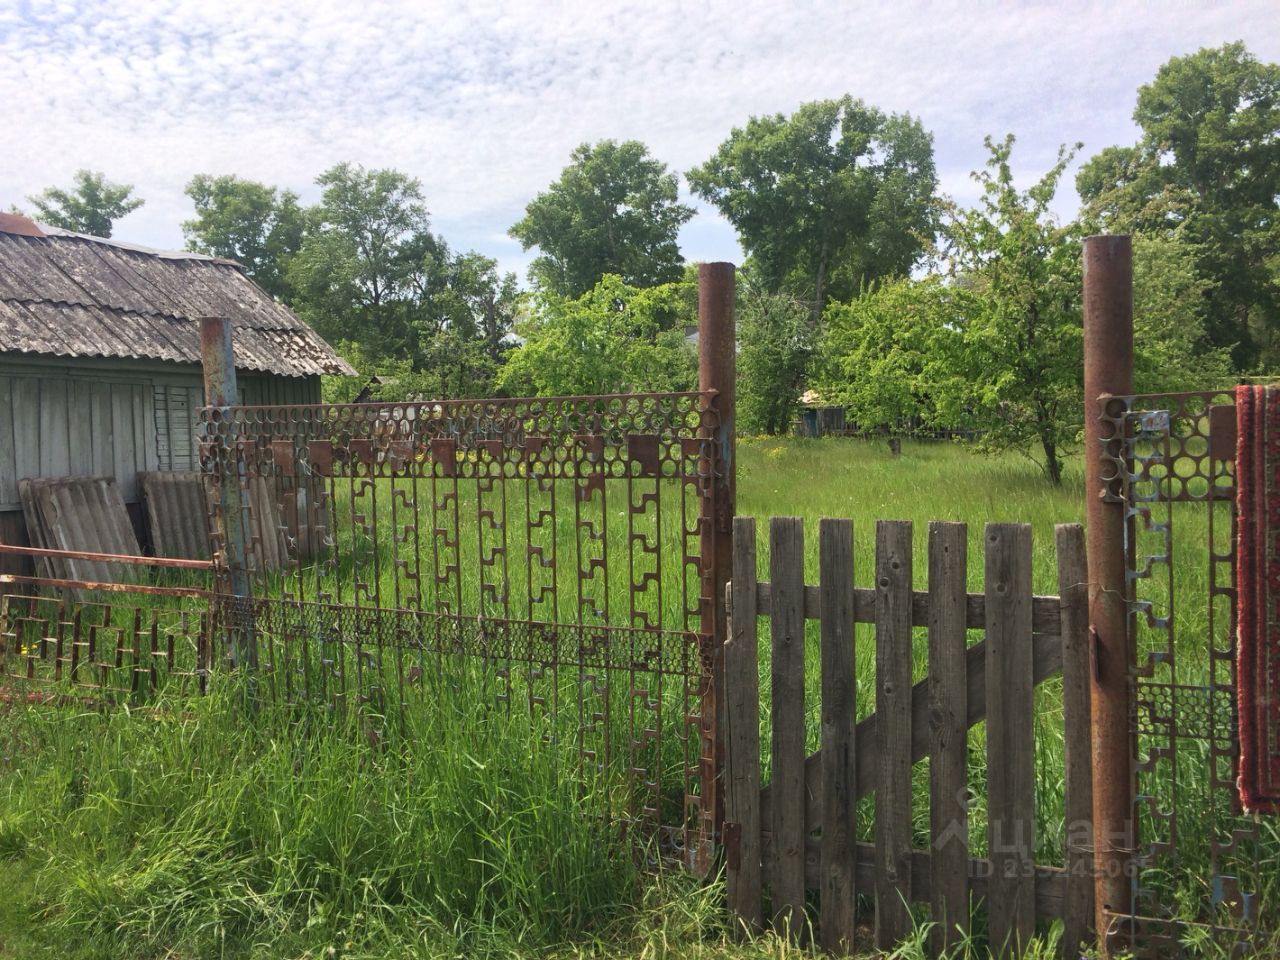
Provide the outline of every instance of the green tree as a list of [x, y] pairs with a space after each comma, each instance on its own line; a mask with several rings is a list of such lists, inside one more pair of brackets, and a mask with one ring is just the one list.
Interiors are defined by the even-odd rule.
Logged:
[[106, 238], [111, 238], [114, 222], [144, 205], [144, 200], [132, 196], [134, 186], [113, 183], [106, 180], [103, 174], [81, 168], [75, 175], [73, 187], [69, 190], [53, 187], [48, 188], [38, 195], [26, 198], [35, 208], [38, 219], [53, 226], [74, 232]]
[[1010, 160], [1014, 138], [1011, 134], [1002, 141], [985, 140], [990, 156], [986, 170], [973, 174], [984, 192], [977, 208], [952, 208], [944, 229], [953, 279], [971, 290], [977, 302], [952, 350], [940, 357], [949, 375], [941, 377], [939, 401], [952, 410], [971, 409], [987, 449], [1039, 449], [1044, 473], [1055, 485], [1061, 482], [1063, 446], [1078, 436], [1082, 364], [1080, 241], [1078, 224], [1060, 225], [1049, 210], [1061, 178], [1075, 151], [1061, 148], [1057, 163], [1025, 192], [1016, 188]]
[[561, 177], [527, 206], [525, 216], [509, 230], [526, 251], [536, 246], [540, 251], [530, 267], [530, 277], [538, 286], [560, 296], [577, 298], [592, 290], [605, 274], [615, 274], [631, 286], [644, 287], [680, 280], [683, 261], [676, 241], [679, 229], [696, 211], [678, 202], [678, 180], [664, 164], [650, 157], [647, 147], [636, 141], [603, 140], [593, 146], [585, 143], [576, 148]]
[[736, 128], [710, 159], [687, 174], [694, 193], [716, 206], [735, 228], [769, 292], [789, 291], [807, 302], [814, 316], [819, 316], [829, 296], [844, 301], [881, 278], [909, 273], [933, 235], [935, 176], [931, 135], [910, 115], [889, 115], [848, 96], [803, 105], [791, 116], [752, 117], [744, 128]]
[[696, 382], [696, 354], [677, 319], [687, 298], [683, 282], [640, 288], [612, 274], [604, 276], [591, 291], [578, 298], [561, 297], [547, 290], [539, 290], [530, 301], [529, 314], [515, 327], [522, 342], [512, 351], [498, 378], [501, 386], [513, 393], [552, 396], [690, 390]]
[[1168, 232], [1179, 228], [1197, 253], [1199, 275], [1213, 280], [1205, 305], [1205, 328], [1213, 345], [1230, 348], [1238, 369], [1280, 362], [1280, 354], [1261, 354], [1261, 345], [1280, 324], [1280, 139], [1280, 64], [1260, 63], [1239, 41], [1170, 60], [1160, 68], [1154, 81], [1140, 88], [1133, 118], [1143, 133], [1135, 147], [1109, 147], [1086, 163], [1077, 176], [1077, 188], [1086, 204], [1089, 222], [1117, 232]]
[[372, 170], [342, 162], [316, 178], [323, 189], [321, 203], [310, 211], [306, 239], [288, 267], [288, 280], [295, 290], [296, 306], [321, 334], [332, 341], [358, 341], [370, 357], [403, 357], [413, 354], [413, 305], [424, 274], [433, 269], [440, 258], [439, 241], [430, 233], [428, 214], [419, 181], [395, 170]]
[[786, 294], [768, 292], [749, 279], [743, 286], [738, 305], [737, 330], [738, 345], [737, 366], [737, 414], [739, 427], [746, 433], [782, 434], [790, 428], [801, 392], [804, 388], [814, 347], [814, 326], [807, 305]]
[[373, 170], [343, 162], [321, 175], [317, 182], [325, 188], [320, 205], [308, 211], [309, 224], [302, 246], [288, 264], [288, 279], [295, 292], [295, 308], [331, 343], [356, 343], [368, 373], [387, 373], [394, 382], [382, 393], [390, 399], [407, 396], [462, 397], [492, 393], [518, 304], [514, 275], [499, 275], [494, 261], [474, 253], [454, 254], [444, 239], [432, 233], [419, 181], [395, 170]]
[[295, 193], [230, 175], [214, 176], [199, 173], [186, 185], [185, 192], [193, 201], [197, 216], [183, 222], [182, 227], [188, 250], [236, 260], [260, 287], [285, 302], [291, 302], [292, 292], [287, 281], [288, 260], [301, 248], [306, 218]]
[[1181, 230], [1171, 234], [1138, 234], [1133, 237], [1135, 389], [1141, 392], [1169, 392], [1210, 389], [1230, 384], [1234, 378], [1229, 347], [1214, 347], [1206, 334], [1203, 309], [1215, 285], [1199, 273], [1201, 254], [1194, 245], [1185, 241]]
[[930, 427], [957, 428], [965, 426], [966, 384], [955, 381], [963, 373], [951, 359], [964, 350], [963, 337], [980, 305], [971, 290], [965, 285], [948, 282], [934, 273], [919, 280], [904, 278], [889, 280], [847, 303], [830, 303], [825, 314], [819, 381], [825, 399], [843, 405], [859, 428], [882, 430], [891, 436], [901, 436], [913, 421]]

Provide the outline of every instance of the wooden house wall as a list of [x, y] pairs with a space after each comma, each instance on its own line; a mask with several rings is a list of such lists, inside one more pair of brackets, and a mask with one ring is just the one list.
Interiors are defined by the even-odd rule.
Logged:
[[[145, 470], [187, 470], [197, 468], [195, 426], [204, 394], [199, 366], [90, 359], [69, 361], [10, 354], [0, 357], [0, 513], [19, 510], [18, 479], [39, 476], [107, 475], [115, 477], [128, 504], [139, 500], [138, 473]], [[294, 378], [244, 372], [239, 379], [242, 404], [319, 402], [319, 377]], [[0, 520], [0, 535], [8, 531]]]

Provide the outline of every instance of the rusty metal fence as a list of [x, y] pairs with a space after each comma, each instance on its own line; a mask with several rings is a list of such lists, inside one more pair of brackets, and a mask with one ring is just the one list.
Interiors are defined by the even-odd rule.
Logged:
[[1280, 834], [1274, 823], [1241, 812], [1237, 784], [1239, 741], [1236, 695], [1236, 562], [1235, 411], [1232, 391], [1105, 397], [1100, 407], [1104, 434], [1115, 441], [1103, 495], [1124, 509], [1130, 641], [1134, 658], [1131, 727], [1135, 750], [1132, 774], [1135, 838], [1131, 867], [1131, 910], [1111, 914], [1108, 925], [1110, 949], [1150, 957], [1179, 956], [1209, 945], [1221, 955], [1250, 956], [1274, 946], [1280, 897]]
[[[716, 791], [721, 749], [716, 696], [733, 507], [733, 268], [725, 263], [700, 267], [699, 391], [681, 393], [302, 406], [236, 406], [230, 324], [217, 317], [201, 321], [207, 397], [197, 428], [212, 561], [113, 556], [112, 563], [161, 568], [151, 581], [120, 583], [6, 575], [0, 606], [0, 692], [133, 703], [165, 685], [202, 694], [217, 677], [241, 669], [253, 701], [359, 711], [372, 731], [403, 721], [416, 700], [439, 695], [447, 669], [470, 663], [482, 672], [495, 708], [527, 710], [539, 731], [574, 749], [580, 774], [608, 778], [611, 816], [661, 840], [662, 852], [702, 871], [710, 869], [721, 810]], [[88, 554], [55, 550], [62, 560], [84, 562]]]
[[585, 768], [622, 774], [629, 784], [626, 818], [660, 824], [666, 838], [687, 848], [693, 835], [711, 836], [703, 773], [714, 763], [714, 722], [703, 723], [712, 669], [712, 566], [704, 552], [716, 513], [717, 474], [722, 474], [715, 393], [691, 393], [385, 404], [207, 408], [202, 417], [201, 465], [210, 482], [215, 555], [228, 556], [223, 531], [240, 527], [249, 575], [248, 603], [223, 584], [229, 651], [250, 634], [262, 681], [277, 697], [353, 701], [389, 718], [408, 701], [422, 676], [455, 656], [481, 660], [498, 680], [497, 702], [558, 718], [552, 729], [574, 739]]

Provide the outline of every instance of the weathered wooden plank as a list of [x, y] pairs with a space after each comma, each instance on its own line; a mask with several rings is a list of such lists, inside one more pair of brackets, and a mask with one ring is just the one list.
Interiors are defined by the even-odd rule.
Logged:
[[850, 520], [822, 519], [819, 526], [821, 676], [822, 808], [827, 819], [822, 832], [819, 943], [831, 953], [845, 954], [853, 952], [855, 926], [855, 893], [853, 844], [856, 838], [854, 813], [854, 730], [856, 718], [855, 627], [853, 616], [853, 584], [854, 570], [852, 524]]
[[[1053, 596], [1035, 596], [1033, 600], [1033, 629], [1038, 634], [1058, 635], [1060, 628], [1058, 598]], [[857, 623], [875, 623], [875, 588], [854, 587], [854, 616]], [[970, 593], [966, 595], [965, 618], [966, 628], [983, 629], [986, 621], [986, 600], [982, 593]], [[911, 613], [913, 626], [925, 628], [928, 624], [928, 591], [912, 591]], [[807, 619], [818, 619], [820, 615], [819, 587], [805, 586], [805, 615]], [[760, 616], [768, 616], [771, 612], [771, 585], [766, 582], [758, 584], [758, 602], [757, 611]]]
[[[1063, 916], [1066, 891], [1066, 870], [1059, 867], [1038, 865], [1034, 868], [1035, 884], [1035, 905], [1037, 917], [1046, 920], [1058, 919]], [[929, 903], [931, 899], [930, 852], [913, 848], [911, 855], [912, 893], [914, 903]], [[869, 891], [875, 883], [876, 857], [874, 843], [858, 842], [855, 846], [855, 881], [859, 888]], [[975, 901], [988, 898], [991, 865], [988, 860], [975, 858], [968, 862], [971, 896]], [[820, 840], [811, 836], [806, 842], [805, 861], [806, 885], [810, 891], [818, 890], [821, 884]], [[765, 870], [763, 879], [766, 884], [771, 883], [771, 837], [766, 830], [762, 837]]]
[[46, 378], [39, 381], [39, 477], [64, 477], [70, 472], [68, 423], [68, 382], [64, 379]]
[[770, 520], [770, 573], [774, 588], [774, 609], [771, 619], [772, 660], [772, 759], [774, 804], [770, 831], [775, 840], [772, 897], [775, 925], [782, 936], [798, 937], [804, 926], [805, 891], [804, 876], [805, 805], [804, 788], [805, 733], [804, 717], [805, 621], [803, 614], [804, 553], [803, 548], [803, 520], [792, 517], [777, 517]]
[[94, 381], [91, 386], [92, 434], [91, 475], [112, 475], [115, 469], [114, 452], [114, 411], [111, 399], [111, 383]]
[[127, 503], [134, 498], [136, 465], [138, 461], [134, 448], [135, 437], [132, 416], [133, 410], [132, 385], [125, 383], [112, 383], [111, 388], [111, 399], [113, 434], [113, 459], [110, 474], [120, 481], [122, 495]]
[[1066, 892], [1064, 902], [1063, 956], [1077, 957], [1082, 946], [1091, 942], [1094, 912], [1091, 741], [1088, 630], [1088, 589], [1084, 529], [1078, 524], [1062, 524], [1055, 527], [1062, 629], [1065, 814], [1066, 826]]
[[740, 517], [734, 519], [732, 580], [730, 585], [729, 640], [725, 645], [726, 749], [725, 830], [736, 834], [729, 846], [726, 878], [728, 905], [752, 935], [762, 928], [761, 833], [759, 800], [760, 784], [759, 719], [759, 662], [757, 627], [754, 600], [757, 579], [756, 530], [754, 518]]
[[12, 394], [14, 379], [8, 376], [0, 376], [0, 503], [8, 506], [21, 503], [17, 486], [18, 479], [13, 414], [13, 399]]
[[74, 380], [69, 382], [69, 434], [68, 438], [69, 456], [69, 473], [78, 476], [88, 476], [95, 475], [93, 460], [92, 414], [92, 383], [86, 380]]
[[[159, 470], [159, 458], [157, 446], [157, 435], [154, 404], [152, 394], [153, 387], [145, 384], [139, 384], [136, 389], [135, 409], [137, 426], [141, 433], [139, 449], [142, 457], [136, 468], [136, 472]], [[140, 489], [137, 494], [141, 496]]]
[[1031, 879], [1035, 844], [1034, 777], [1034, 691], [1031, 650], [1032, 633], [1031, 604], [1032, 537], [1029, 524], [988, 524], [985, 533], [985, 582], [988, 617], [987, 723], [988, 845], [992, 871], [987, 902], [991, 949], [994, 957], [1019, 957], [1035, 932], [1034, 883]]
[[876, 712], [879, 719], [875, 838], [877, 856], [875, 938], [878, 949], [890, 950], [911, 931], [911, 871], [912, 799], [911, 795], [912, 585], [912, 523], [905, 521], [878, 521], [876, 536]]
[[[873, 713], [858, 723], [855, 733], [856, 786], [857, 800], [874, 792], [878, 759], [878, 717]], [[966, 649], [966, 664], [968, 717], [966, 725], [970, 728], [986, 719], [986, 642], [980, 641]], [[931, 740], [929, 725], [928, 680], [922, 680], [912, 688], [912, 730], [911, 757], [913, 763], [930, 756]], [[1057, 635], [1036, 634], [1033, 639], [1034, 678], [1037, 685], [1061, 674], [1063, 645]], [[815, 829], [822, 824], [821, 797], [821, 749], [807, 757], [805, 764], [806, 796], [810, 799], [805, 821]], [[767, 823], [771, 806], [771, 787], [764, 786], [761, 795], [761, 818]]]
[[929, 527], [929, 731], [932, 742], [930, 753], [930, 835], [932, 839], [931, 876], [932, 950], [936, 956], [950, 951], [967, 936], [969, 929], [968, 863], [969, 859], [967, 808], [968, 804], [966, 644], [967, 526], [962, 523], [932, 522]]
[[40, 397], [38, 380], [30, 378], [14, 378], [12, 385], [12, 409], [15, 449], [15, 475], [18, 480], [39, 477], [41, 473], [40, 456], [39, 417]]

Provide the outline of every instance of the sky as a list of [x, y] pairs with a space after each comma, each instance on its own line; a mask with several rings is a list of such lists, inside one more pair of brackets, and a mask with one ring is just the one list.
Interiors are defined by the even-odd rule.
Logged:
[[[1138, 139], [1132, 116], [1137, 91], [1170, 57], [1240, 39], [1261, 59], [1280, 62], [1280, 0], [1136, 3], [953, 3], [713, 0], [438, 2], [422, 0], [122, 0], [94, 3], [0, 0], [0, 210], [52, 184], [67, 185], [83, 166], [133, 186], [146, 205], [116, 224], [116, 238], [156, 247], [181, 248], [181, 221], [193, 215], [183, 187], [195, 173], [229, 173], [292, 189], [308, 203], [320, 199], [314, 177], [339, 160], [399, 169], [421, 179], [435, 230], [456, 249], [481, 251], [523, 276], [532, 255], [506, 234], [531, 199], [558, 176], [575, 145], [604, 138], [642, 140], [654, 156], [681, 174], [708, 158], [731, 131], [755, 114], [789, 113], [804, 102], [850, 94], [889, 113], [912, 113], [933, 133], [941, 189], [962, 203], [977, 198], [970, 172], [985, 163], [984, 136], [1015, 133], [1014, 171], [1029, 185], [1055, 162], [1059, 144], [1083, 141], [1082, 160], [1106, 146]], [[733, 228], [703, 203], [681, 233], [681, 249], [688, 260], [742, 260]], [[1074, 216], [1078, 200], [1068, 181], [1055, 203], [1060, 217]]]

